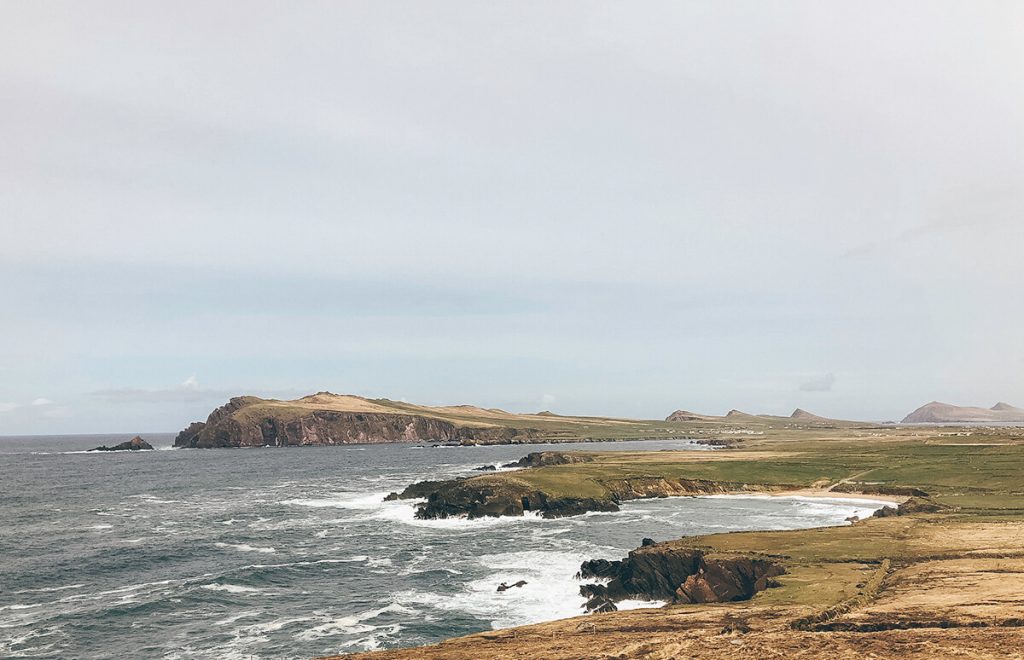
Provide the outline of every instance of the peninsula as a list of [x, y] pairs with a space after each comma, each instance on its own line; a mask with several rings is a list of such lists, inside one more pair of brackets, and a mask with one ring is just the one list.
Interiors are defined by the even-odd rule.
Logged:
[[[590, 657], [618, 658], [847, 657], [1006, 657], [1006, 649], [1018, 648], [1024, 631], [1024, 431], [1020, 428], [849, 426], [835, 428], [757, 425], [747, 417], [750, 427], [729, 447], [713, 451], [603, 452], [539, 452], [520, 462], [524, 469], [415, 485], [393, 496], [415, 498], [419, 517], [520, 515], [535, 510], [548, 517], [614, 509], [629, 499], [675, 495], [742, 493], [887, 499], [893, 502], [870, 518], [846, 526], [792, 531], [743, 532], [645, 542], [626, 557], [597, 557], [580, 566], [580, 599], [593, 614], [513, 629], [488, 631], [431, 646], [346, 656], [362, 660], [506, 658], [578, 658], [583, 648]], [[621, 598], [660, 600], [671, 604], [657, 609], [614, 611]], [[695, 431], [708, 421], [690, 421]]]

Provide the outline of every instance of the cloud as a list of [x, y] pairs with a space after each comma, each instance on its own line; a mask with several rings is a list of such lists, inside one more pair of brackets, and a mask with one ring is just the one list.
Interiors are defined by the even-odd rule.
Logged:
[[12, 402], [0, 402], [0, 413], [10, 412], [20, 407], [20, 405], [16, 403]]
[[822, 376], [814, 378], [806, 382], [802, 383], [799, 387], [799, 391], [810, 392], [830, 392], [836, 380], [835, 374], [829, 373]]
[[87, 395], [112, 403], [191, 403], [226, 399], [231, 397], [232, 393], [220, 390], [205, 390], [201, 388], [196, 375], [191, 375], [178, 386], [163, 389], [125, 388], [115, 388], [92, 391]]
[[31, 403], [32, 406], [46, 406], [51, 405], [54, 403], [52, 400], [45, 398], [35, 398]]

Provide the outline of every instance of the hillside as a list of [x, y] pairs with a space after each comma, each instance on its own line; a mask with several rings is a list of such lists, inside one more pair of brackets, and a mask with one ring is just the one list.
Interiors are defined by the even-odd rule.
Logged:
[[1024, 410], [1003, 402], [998, 403], [990, 408], [960, 406], [934, 401], [915, 410], [903, 419], [901, 423], [1024, 423]]

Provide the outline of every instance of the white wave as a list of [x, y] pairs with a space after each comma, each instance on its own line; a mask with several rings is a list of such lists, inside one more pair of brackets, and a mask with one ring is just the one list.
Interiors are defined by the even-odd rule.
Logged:
[[455, 517], [432, 519], [419, 519], [415, 517], [415, 504], [424, 500], [386, 501], [374, 515], [375, 518], [382, 519], [422, 528], [471, 530], [502, 526], [519, 525], [547, 521], [537, 512], [527, 512], [522, 516], [487, 517], [471, 519], [464, 517]]
[[104, 530], [113, 528], [113, 525], [109, 524], [98, 524], [87, 527], [87, 529], [98, 530]]
[[631, 599], [615, 602], [617, 608], [620, 610], [628, 610], [654, 608], [659, 608], [666, 605], [668, 601], [654, 601]]
[[46, 587], [34, 589], [26, 589], [15, 592], [17, 594], [30, 593], [53, 592], [71, 589], [80, 588], [85, 585], [82, 583], [75, 583], [77, 584], [66, 585], [55, 587]]
[[349, 563], [366, 561], [367, 557], [363, 555], [353, 557], [290, 562], [271, 564], [255, 564], [244, 566], [239, 570], [254, 570], [272, 568], [282, 568], [298, 566], [308, 566], [322, 564]]
[[[488, 570], [488, 576], [467, 582], [460, 593], [448, 595], [409, 591], [392, 594], [395, 601], [404, 604], [421, 604], [442, 610], [462, 612], [490, 621], [493, 628], [503, 628], [577, 616], [584, 613], [583, 600], [579, 595], [579, 582], [573, 577], [583, 561], [590, 558], [591, 551], [580, 546], [579, 551], [522, 551], [479, 556], [476, 561]], [[497, 587], [503, 583], [511, 585], [521, 580], [526, 581], [525, 585], [498, 592]]]
[[242, 552], [253, 552], [266, 553], [268, 554], [276, 552], [276, 549], [272, 547], [263, 547], [253, 546], [246, 544], [233, 544], [219, 542], [215, 543], [216, 547], [233, 549]]
[[0, 607], [0, 611], [9, 611], [18, 610], [29, 609], [41, 606], [43, 603], [38, 603], [34, 604], [15, 604], [7, 606]]
[[[343, 634], [360, 634], [377, 630], [378, 626], [370, 625], [363, 622], [374, 619], [386, 613], [394, 613], [406, 615], [419, 614], [416, 610], [393, 603], [384, 607], [355, 614], [339, 617], [320, 625], [308, 629], [296, 635], [296, 637], [307, 641], [311, 641], [325, 637]], [[390, 628], [395, 628], [393, 624]]]
[[235, 594], [253, 594], [260, 593], [262, 590], [256, 588], [230, 584], [212, 583], [203, 585], [202, 584], [201, 588], [213, 591], [220, 591]]
[[247, 618], [258, 617], [262, 615], [256, 611], [244, 611], [214, 622], [213, 625], [220, 626], [228, 625], [242, 619]]
[[142, 494], [138, 495], [133, 495], [128, 497], [142, 500], [147, 503], [162, 504], [183, 503], [178, 500], [166, 500], [150, 494]]
[[371, 510], [379, 508], [384, 504], [384, 498], [389, 494], [388, 490], [369, 494], [363, 493], [353, 493], [339, 494], [335, 497], [311, 499], [289, 499], [282, 502], [284, 504], [317, 508], [336, 508], [362, 510]]

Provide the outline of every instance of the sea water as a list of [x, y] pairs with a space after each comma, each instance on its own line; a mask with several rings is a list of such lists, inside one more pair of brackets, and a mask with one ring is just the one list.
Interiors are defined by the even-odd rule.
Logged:
[[[627, 450], [708, 449], [688, 441], [471, 447], [420, 447], [406, 444], [219, 450], [170, 450], [171, 434], [145, 435], [159, 451], [90, 453], [85, 449], [126, 440], [128, 436], [0, 437], [0, 657], [61, 658], [157, 657], [162, 658], [308, 658], [314, 655], [432, 643], [459, 635], [583, 614], [575, 573], [586, 558], [620, 559], [646, 536], [659, 540], [724, 531], [786, 529], [844, 524], [847, 517], [868, 515], [884, 503], [868, 500], [748, 497], [686, 497], [628, 502], [621, 511], [550, 520], [533, 516], [476, 520], [416, 520], [411, 501], [384, 502], [385, 495], [418, 480], [474, 474], [473, 467], [504, 463], [543, 449]], [[496, 586], [521, 580], [527, 584], [499, 593]], [[634, 600], [625, 607], [659, 606]]]

